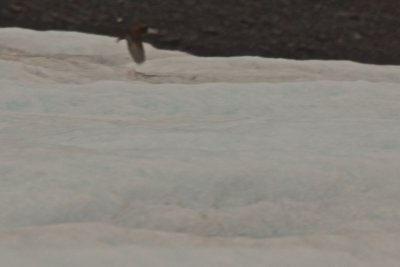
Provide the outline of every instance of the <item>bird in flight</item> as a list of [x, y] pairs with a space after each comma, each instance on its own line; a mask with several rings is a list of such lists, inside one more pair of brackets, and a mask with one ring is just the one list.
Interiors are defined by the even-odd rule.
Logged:
[[142, 39], [143, 34], [157, 34], [159, 30], [145, 26], [136, 25], [136, 26], [131, 27], [127, 33], [125, 35], [118, 38], [117, 41], [118, 42], [121, 40], [125, 39], [127, 42], [128, 49], [131, 56], [135, 63], [140, 64], [142, 64], [145, 60], [146, 59]]

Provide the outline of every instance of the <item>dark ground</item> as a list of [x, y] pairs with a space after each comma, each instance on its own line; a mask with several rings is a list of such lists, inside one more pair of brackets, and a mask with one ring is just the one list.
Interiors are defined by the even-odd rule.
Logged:
[[377, 64], [400, 64], [400, 0], [394, 0], [182, 0], [18, 0], [0, 0], [0, 27], [21, 27], [44, 30], [52, 29], [77, 31], [117, 36], [124, 32], [129, 25], [136, 23], [144, 23], [162, 30], [162, 34], [147, 40], [158, 48], [181, 50], [203, 56], [257, 55], [267, 57], [278, 57], [300, 59], [344, 59]]

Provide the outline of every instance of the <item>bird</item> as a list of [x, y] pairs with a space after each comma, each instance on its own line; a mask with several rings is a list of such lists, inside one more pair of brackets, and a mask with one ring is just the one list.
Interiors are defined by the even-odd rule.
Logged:
[[128, 50], [132, 58], [135, 63], [140, 64], [144, 63], [146, 59], [145, 53], [142, 41], [142, 36], [145, 34], [157, 34], [158, 30], [154, 28], [151, 28], [146, 25], [135, 25], [130, 28], [125, 34], [126, 35], [121, 36], [117, 39], [117, 43], [118, 42], [124, 39], [128, 42], [127, 43]]

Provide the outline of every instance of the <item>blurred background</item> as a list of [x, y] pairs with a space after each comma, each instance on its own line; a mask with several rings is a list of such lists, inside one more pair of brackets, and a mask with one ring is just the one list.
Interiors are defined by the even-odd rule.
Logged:
[[125, 32], [130, 25], [137, 24], [146, 24], [161, 30], [160, 35], [147, 37], [146, 41], [159, 48], [185, 51], [199, 56], [239, 56], [248, 55], [279, 58], [304, 59], [337, 59], [379, 64], [400, 64], [400, 0], [183, 0], [10, 0], [0, 0], [0, 27], [21, 27], [40, 30], [59, 30], [76, 31], [114, 36], [118, 36]]

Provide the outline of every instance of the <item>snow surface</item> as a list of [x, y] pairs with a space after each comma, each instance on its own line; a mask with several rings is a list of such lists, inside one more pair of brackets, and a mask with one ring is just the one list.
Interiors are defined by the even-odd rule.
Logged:
[[70, 32], [41, 32], [5, 27], [0, 33], [0, 265], [10, 267], [41, 266], [289, 266], [400, 266], [400, 67], [366, 65], [342, 61], [297, 61], [251, 57], [219, 58], [200, 58], [177, 52], [157, 50], [146, 44], [148, 61], [140, 67], [132, 63], [124, 43], [116, 44], [113, 38]]

